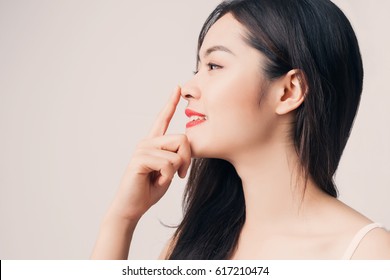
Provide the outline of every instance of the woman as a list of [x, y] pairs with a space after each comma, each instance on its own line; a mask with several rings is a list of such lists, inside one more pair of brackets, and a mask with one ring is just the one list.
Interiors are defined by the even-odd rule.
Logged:
[[[337, 191], [333, 178], [351, 130], [358, 107], [362, 90], [363, 71], [359, 48], [353, 29], [343, 13], [330, 0], [235, 0], [222, 2], [206, 20], [199, 37], [197, 67], [194, 77], [181, 88], [176, 89], [169, 103], [160, 115], [148, 138], [140, 143], [128, 167], [116, 197], [105, 218], [93, 254], [93, 258], [126, 259], [132, 234], [141, 216], [164, 195], [175, 173], [184, 178], [190, 165], [190, 159], [194, 157], [185, 194], [185, 216], [160, 257], [165, 259], [390, 259], [390, 235], [384, 228], [337, 200]], [[189, 118], [185, 135], [164, 135], [178, 103], [181, 95], [188, 103], [186, 114]]]

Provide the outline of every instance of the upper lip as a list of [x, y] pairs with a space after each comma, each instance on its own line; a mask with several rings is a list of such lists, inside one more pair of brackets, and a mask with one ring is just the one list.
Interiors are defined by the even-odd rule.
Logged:
[[191, 109], [187, 108], [186, 110], [185, 108], [185, 113], [187, 117], [196, 116], [205, 117], [205, 115], [195, 111]]

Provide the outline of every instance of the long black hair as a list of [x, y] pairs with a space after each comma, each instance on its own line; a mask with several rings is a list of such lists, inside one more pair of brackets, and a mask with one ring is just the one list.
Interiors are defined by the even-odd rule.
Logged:
[[[222, 16], [229, 13], [247, 29], [246, 40], [248, 44], [262, 53], [268, 59], [262, 71], [267, 79], [271, 81], [284, 75], [292, 69], [299, 69], [303, 74], [307, 90], [304, 102], [296, 110], [292, 133], [293, 142], [306, 178], [310, 177], [318, 187], [331, 196], [337, 197], [338, 193], [333, 178], [349, 136], [360, 101], [363, 79], [363, 67], [357, 39], [349, 21], [340, 9], [329, 0], [235, 0], [223, 2], [210, 14], [200, 33], [198, 43], [198, 52], [209, 29]], [[168, 259], [228, 259], [234, 252], [240, 232], [245, 221], [245, 203], [241, 180], [233, 166], [223, 159], [194, 159], [184, 197], [184, 218], [175, 233]]]

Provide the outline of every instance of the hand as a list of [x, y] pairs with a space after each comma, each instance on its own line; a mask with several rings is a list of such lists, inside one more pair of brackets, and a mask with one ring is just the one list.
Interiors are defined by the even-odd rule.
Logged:
[[121, 182], [120, 187], [110, 211], [110, 213], [126, 219], [134, 221], [138, 219], [165, 194], [176, 172], [181, 178], [185, 177], [191, 161], [191, 152], [189, 142], [185, 134], [175, 135], [165, 135], [167, 129], [174, 114], [180, 98], [181, 89], [178, 86], [175, 90], [168, 103], [159, 115], [148, 137], [139, 143]]

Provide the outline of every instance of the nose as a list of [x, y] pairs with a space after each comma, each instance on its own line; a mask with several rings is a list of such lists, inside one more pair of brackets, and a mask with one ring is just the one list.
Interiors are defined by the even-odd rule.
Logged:
[[194, 80], [196, 78], [192, 78], [192, 79], [185, 83], [181, 88], [181, 95], [185, 100], [189, 101], [192, 99], [199, 99], [201, 95], [199, 87]]

